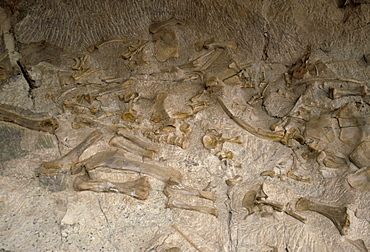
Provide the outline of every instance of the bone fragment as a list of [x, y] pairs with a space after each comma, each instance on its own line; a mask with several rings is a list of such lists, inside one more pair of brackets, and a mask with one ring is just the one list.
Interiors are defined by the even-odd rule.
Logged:
[[196, 211], [207, 214], [213, 215], [216, 217], [218, 217], [218, 209], [205, 206], [195, 206], [184, 203], [171, 197], [170, 197], [167, 204], [167, 207], [172, 208], [170, 209], [176, 208], [194, 211]]
[[2, 104], [0, 106], [0, 121], [10, 122], [29, 129], [39, 131], [47, 132], [53, 134], [58, 126], [58, 122], [54, 117], [48, 118], [44, 117], [43, 115], [34, 113], [30, 111], [24, 110], [20, 108], [8, 105]]
[[275, 177], [275, 172], [271, 170], [266, 170], [268, 171], [264, 171], [259, 175], [264, 176], [268, 176], [272, 178]]
[[45, 175], [50, 176], [62, 172], [68, 172], [70, 169], [72, 174], [80, 173], [78, 172], [82, 171], [76, 165], [80, 156], [87, 148], [91, 146], [99, 140], [104, 135], [100, 130], [96, 130], [88, 136], [78, 145], [64, 156], [59, 159], [53, 161], [47, 162], [42, 163], [40, 167], [37, 172], [40, 176]]
[[284, 136], [284, 131], [268, 131], [260, 129], [256, 129], [252, 126], [233, 115], [231, 112], [226, 106], [220, 97], [216, 97], [220, 105], [224, 111], [230, 118], [231, 119], [242, 128], [244, 129], [253, 135], [261, 138], [276, 141], [278, 142], [282, 140]]
[[201, 190], [195, 190], [190, 188], [186, 188], [180, 184], [173, 183], [171, 180], [169, 180], [166, 185], [164, 189], [164, 194], [168, 197], [170, 198], [172, 194], [178, 194], [191, 195], [210, 200], [214, 202], [216, 201], [216, 196], [213, 192]]
[[367, 96], [370, 94], [366, 85], [362, 85], [364, 86], [360, 86], [353, 88], [330, 88], [329, 91], [329, 98], [334, 99], [336, 99], [348, 96]]
[[351, 187], [352, 187], [359, 190], [366, 191], [366, 190], [370, 191], [370, 167], [365, 167], [348, 176], [347, 179], [347, 180]]
[[110, 43], [121, 42], [126, 42], [126, 38], [124, 36], [121, 36], [117, 37], [108, 39], [104, 39], [100, 42], [87, 48], [87, 49], [89, 52], [93, 52], [95, 49], [99, 49], [101, 47], [106, 45]]
[[207, 49], [221, 48], [225, 49], [228, 48], [232, 50], [236, 50], [237, 48], [237, 44], [233, 41], [215, 41], [215, 39], [214, 38], [210, 39], [209, 39], [205, 41], [204, 40], [203, 47]]
[[157, 94], [154, 100], [153, 108], [155, 112], [153, 114], [151, 118], [152, 121], [157, 122], [157, 123], [161, 121], [169, 118], [169, 116], [164, 106], [165, 99], [168, 97], [168, 93], [163, 92], [158, 94]]
[[155, 56], [158, 61], [160, 62], [164, 62], [171, 58], [177, 58], [179, 57], [178, 48], [178, 44], [168, 44], [164, 42], [161, 40], [157, 40], [156, 43], [156, 52]]
[[74, 182], [74, 189], [79, 191], [88, 190], [98, 192], [117, 192], [122, 193], [141, 200], [145, 200], [148, 198], [150, 190], [150, 184], [148, 180], [148, 177], [144, 176], [136, 180], [123, 183], [115, 183], [104, 180], [91, 180], [85, 179], [85, 176], [78, 176]]
[[222, 53], [225, 50], [221, 48], [217, 48], [214, 53], [208, 61], [202, 66], [201, 66], [199, 70], [203, 71], [209, 68], [218, 58]]
[[154, 154], [156, 154], [152, 151], [144, 149], [134, 144], [130, 141], [123, 137], [119, 136], [114, 136], [109, 142], [109, 144], [115, 147], [120, 148], [134, 154], [136, 154], [140, 156], [149, 158], [153, 160], [154, 158]]
[[151, 24], [149, 28], [150, 33], [154, 33], [153, 34], [159, 31], [162, 27], [166, 26], [183, 25], [185, 24], [185, 22], [177, 19], [175, 18], [171, 18], [171, 19], [164, 21]]
[[266, 205], [270, 206], [276, 211], [283, 212], [295, 218], [303, 223], [305, 223], [306, 219], [303, 217], [293, 212], [290, 208], [288, 209], [283, 205], [279, 203], [274, 202], [270, 202], [262, 200], [258, 200], [257, 203], [259, 205]]
[[157, 153], [160, 151], [160, 146], [154, 143], [149, 143], [132, 134], [127, 128], [120, 128], [117, 130], [117, 134], [129, 140], [138, 146], [149, 151], [151, 151]]
[[131, 160], [125, 157], [121, 154], [116, 151], [103, 151], [96, 154], [88, 159], [84, 160], [78, 164], [80, 167], [84, 167], [88, 171], [92, 170], [98, 167], [105, 167], [118, 170], [128, 170], [149, 175], [158, 179], [166, 183], [170, 179], [177, 182], [177, 183], [181, 183], [182, 177], [181, 173], [177, 170], [167, 167], [159, 166], [155, 164], [152, 164]]
[[293, 174], [294, 173], [290, 171], [287, 173], [287, 177], [288, 177], [297, 181], [305, 182], [310, 183], [312, 182], [312, 178], [303, 178], [302, 176]]
[[243, 181], [243, 177], [239, 175], [237, 175], [232, 178], [228, 179], [225, 181], [228, 186], [232, 186], [242, 181]]
[[248, 211], [249, 215], [253, 213], [254, 213], [254, 211], [253, 209], [256, 204], [255, 203], [257, 195], [257, 191], [256, 190], [252, 190], [248, 192], [244, 195], [242, 202], [242, 206], [246, 208]]
[[339, 231], [341, 235], [345, 235], [346, 234], [349, 227], [350, 223], [347, 212], [347, 208], [345, 207], [334, 207], [322, 204], [315, 203], [304, 198], [300, 198], [297, 202], [295, 207], [297, 211], [314, 211], [318, 213], [323, 215], [331, 220]]
[[350, 158], [353, 163], [359, 168], [368, 167], [370, 163], [370, 141], [364, 141], [360, 143], [350, 155]]

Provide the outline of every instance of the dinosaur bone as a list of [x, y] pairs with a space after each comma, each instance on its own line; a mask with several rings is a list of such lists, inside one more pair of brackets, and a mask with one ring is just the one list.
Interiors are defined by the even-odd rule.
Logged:
[[346, 207], [334, 207], [322, 204], [315, 203], [311, 201], [304, 198], [300, 198], [297, 202], [295, 207], [297, 211], [314, 211], [323, 215], [331, 220], [339, 231], [341, 235], [345, 235], [346, 234], [350, 224], [350, 222], [348, 218], [347, 209]]
[[74, 189], [79, 191], [88, 190], [98, 192], [117, 192], [125, 194], [131, 196], [140, 200], [145, 200], [148, 198], [150, 189], [151, 188], [148, 179], [148, 177], [144, 176], [136, 180], [123, 183], [116, 183], [110, 182], [106, 180], [89, 180], [84, 176], [78, 176], [75, 180], [73, 185]]
[[134, 136], [127, 128], [120, 128], [117, 130], [117, 134], [129, 140], [138, 146], [145, 149], [149, 151], [152, 151], [156, 153], [160, 151], [160, 146], [154, 143], [149, 143], [143, 140], [138, 137]]
[[0, 121], [10, 122], [29, 129], [39, 131], [47, 132], [53, 134], [58, 126], [58, 122], [54, 117], [48, 118], [43, 117], [43, 115], [34, 113], [20, 108], [9, 105], [1, 104], [0, 107]]
[[176, 208], [188, 210], [202, 212], [200, 213], [210, 214], [215, 216], [218, 217], [218, 209], [205, 206], [195, 206], [184, 203], [171, 197], [168, 200], [167, 207], [172, 208], [170, 209]]
[[171, 180], [169, 180], [166, 185], [164, 189], [164, 193], [167, 197], [171, 197], [171, 195], [178, 193], [180, 194], [191, 195], [210, 200], [214, 202], [215, 202], [216, 198], [216, 196], [213, 192], [201, 190], [195, 190], [190, 188], [186, 188], [180, 184], [173, 183]]
[[38, 168], [37, 173], [40, 175], [45, 175], [49, 176], [54, 174], [71, 170], [71, 173], [74, 174], [78, 173], [82, 170], [75, 166], [78, 162], [80, 156], [87, 148], [91, 146], [101, 138], [103, 134], [100, 130], [96, 130], [86, 137], [82, 142], [69, 152], [65, 155], [59, 159], [53, 161], [47, 162], [42, 163], [40, 167]]
[[181, 183], [182, 177], [181, 173], [179, 171], [172, 168], [160, 166], [153, 164], [145, 163], [128, 159], [121, 154], [116, 151], [102, 151], [104, 152], [99, 152], [93, 156], [79, 163], [78, 166], [83, 167], [88, 171], [92, 170], [98, 167], [105, 167], [118, 170], [128, 170], [146, 174], [154, 177], [166, 183], [170, 179], [177, 182], [177, 183]]
[[136, 154], [140, 156], [145, 157], [152, 159], [154, 159], [154, 152], [142, 148], [134, 144], [130, 141], [123, 137], [119, 136], [114, 136], [109, 142], [109, 144], [115, 147], [120, 148], [134, 154]]

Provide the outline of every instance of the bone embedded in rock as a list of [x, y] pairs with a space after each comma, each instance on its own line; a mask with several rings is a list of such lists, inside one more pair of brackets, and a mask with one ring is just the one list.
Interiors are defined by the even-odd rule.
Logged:
[[153, 106], [154, 112], [151, 117], [151, 119], [152, 121], [157, 123], [169, 118], [169, 115], [166, 110], [164, 106], [164, 103], [167, 97], [168, 97], [168, 93], [163, 92], [157, 94], [154, 99], [154, 103]]
[[118, 152], [116, 151], [104, 151], [97, 153], [93, 156], [83, 161], [78, 164], [79, 167], [84, 167], [88, 171], [94, 169], [98, 167], [103, 167], [120, 170], [128, 170], [149, 175], [162, 181], [166, 183], [170, 179], [177, 182], [177, 183], [181, 183], [182, 179], [182, 175], [178, 170], [168, 167], [161, 166], [154, 164], [146, 163], [128, 159]]
[[350, 185], [352, 187], [359, 190], [365, 191], [369, 191], [370, 189], [370, 167], [366, 167], [359, 170], [352, 174], [351, 174], [347, 177], [347, 181]]
[[341, 87], [334, 88], [330, 88], [329, 91], [329, 98], [333, 99], [337, 99], [348, 96], [367, 96], [370, 94], [366, 85], [362, 85], [364, 86], [360, 86], [351, 88], [339, 88]]
[[243, 177], [239, 175], [235, 175], [234, 177], [226, 180], [225, 182], [229, 187], [234, 185], [243, 181]]
[[178, 184], [175, 182], [171, 180], [169, 180], [166, 185], [163, 192], [167, 197], [171, 197], [171, 195], [178, 194], [191, 195], [210, 200], [214, 202], [215, 202], [217, 197], [216, 196], [213, 192], [209, 191], [199, 190], [195, 190], [191, 188], [186, 188], [180, 184]]
[[[224, 48], [222, 49], [228, 48], [232, 50], [236, 50], [237, 49], [237, 45], [235, 41], [218, 41], [213, 38], [211, 39], [209, 39], [205, 41], [204, 40], [203, 47], [207, 49]], [[198, 45], [197, 49], [199, 46], [199, 44], [196, 45]]]
[[156, 43], [156, 52], [155, 56], [158, 61], [160, 62], [164, 62], [170, 59], [171, 58], [178, 58], [179, 56], [178, 48], [178, 44], [168, 44], [161, 40], [157, 40]]
[[39, 131], [47, 132], [53, 134], [58, 127], [58, 123], [56, 119], [52, 117], [47, 119], [44, 115], [35, 113], [16, 107], [10, 105], [0, 104], [0, 121], [10, 122], [29, 129]]
[[102, 138], [103, 134], [100, 130], [96, 130], [89, 135], [78, 145], [64, 156], [61, 158], [53, 161], [47, 162], [42, 163], [40, 167], [36, 172], [40, 175], [51, 175], [62, 172], [66, 172], [71, 171], [72, 175], [80, 172], [79, 168], [75, 166], [78, 162], [79, 158], [84, 151], [95, 143]]
[[139, 146], [136, 145], [130, 141], [123, 137], [119, 136], [114, 136], [109, 142], [109, 144], [115, 147], [120, 148], [134, 154], [136, 154], [140, 156], [149, 158], [153, 160], [154, 158], [154, 154], [156, 154], [152, 151], [144, 149]]
[[314, 211], [323, 215], [331, 220], [339, 231], [341, 235], [345, 235], [347, 233], [350, 223], [346, 207], [334, 207], [322, 204], [315, 203], [311, 201], [304, 198], [300, 198], [297, 202], [295, 207], [297, 211]]
[[110, 39], [103, 38], [102, 41], [101, 41], [94, 45], [88, 47], [87, 49], [89, 52], [93, 52], [95, 49], [99, 49], [99, 48], [111, 43], [122, 43], [126, 42], [126, 37], [122, 36], [117, 36], [119, 37], [108, 38]]
[[171, 197], [169, 197], [167, 205], [167, 207], [172, 208], [170, 209], [176, 208], [194, 211], [196, 211], [207, 214], [213, 215], [216, 217], [218, 217], [218, 210], [219, 209], [205, 206], [195, 206], [184, 203]]
[[145, 141], [131, 133], [127, 128], [120, 128], [117, 130], [117, 134], [129, 140], [138, 146], [149, 151], [151, 151], [157, 153], [160, 151], [160, 146], [154, 143], [150, 143]]
[[89, 180], [84, 177], [86, 176], [80, 176], [75, 179], [73, 187], [79, 191], [88, 190], [98, 192], [117, 192], [122, 193], [141, 200], [145, 200], [148, 198], [151, 187], [149, 182], [148, 177], [144, 176], [136, 180], [122, 183], [110, 182], [106, 180]]
[[370, 163], [370, 141], [364, 141], [360, 143], [350, 155], [350, 159], [358, 168], [368, 167]]
[[242, 206], [246, 208], [247, 209], [249, 214], [255, 213], [253, 209], [256, 204], [255, 203], [257, 196], [257, 191], [255, 190], [249, 190], [244, 196], [242, 200]]

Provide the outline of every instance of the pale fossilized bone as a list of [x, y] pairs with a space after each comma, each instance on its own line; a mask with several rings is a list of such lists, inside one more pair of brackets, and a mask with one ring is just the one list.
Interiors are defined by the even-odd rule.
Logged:
[[236, 50], [237, 48], [237, 44], [233, 41], [218, 41], [213, 38], [212, 38], [205, 41], [204, 40], [203, 47], [207, 49], [220, 48], [228, 48], [232, 50]]
[[204, 63], [205, 64], [201, 66], [199, 70], [203, 71], [204, 70], [208, 69], [218, 58], [222, 53], [225, 50], [221, 48], [217, 48], [214, 53], [208, 61]]
[[47, 132], [53, 134], [58, 126], [58, 123], [56, 119], [52, 117], [50, 118], [45, 117], [45, 115], [35, 113], [16, 107], [8, 105], [2, 104], [0, 106], [0, 121], [10, 122], [29, 129], [39, 131]]
[[48, 176], [62, 172], [67, 172], [70, 170], [73, 175], [80, 172], [79, 167], [75, 166], [78, 163], [80, 155], [89, 147], [96, 143], [104, 135], [100, 130], [96, 130], [88, 136], [78, 145], [64, 156], [59, 159], [53, 161], [47, 162], [42, 163], [40, 167], [37, 172], [40, 176], [44, 175]]
[[242, 128], [244, 129], [253, 135], [265, 139], [276, 141], [278, 142], [282, 140], [284, 136], [284, 131], [269, 131], [260, 129], [256, 129], [252, 126], [242, 120], [231, 113], [231, 112], [226, 106], [220, 97], [216, 97], [220, 105], [224, 111], [230, 118], [231, 119]]
[[226, 180], [225, 182], [228, 186], [232, 186], [242, 181], [243, 181], [243, 177], [239, 175], [235, 175], [235, 176]]
[[122, 43], [126, 42], [126, 38], [123, 36], [117, 36], [119, 37], [109, 38], [110, 39], [103, 38], [102, 41], [101, 41], [94, 45], [89, 46], [87, 49], [89, 52], [93, 52], [95, 49], [99, 49], [101, 47], [111, 43], [115, 43], [119, 42]]
[[146, 163], [128, 159], [121, 154], [116, 151], [105, 151], [96, 153], [94, 156], [80, 162], [77, 166], [84, 167], [88, 171], [92, 170], [98, 167], [104, 167], [119, 170], [128, 170], [149, 175], [162, 181], [166, 183], [170, 179], [177, 182], [177, 183], [181, 183], [182, 177], [181, 173], [179, 171], [169, 167], [159, 166], [160, 165]]
[[185, 188], [183, 185], [176, 183], [176, 181], [169, 180], [166, 185], [163, 192], [166, 196], [170, 198], [172, 196], [170, 195], [178, 194], [191, 195], [210, 200], [214, 202], [216, 201], [216, 196], [213, 192], [209, 191], [201, 190], [195, 190], [191, 188]]
[[160, 146], [154, 143], [149, 143], [132, 134], [127, 128], [120, 128], [117, 130], [117, 134], [129, 140], [138, 146], [149, 151], [155, 152], [156, 153], [160, 151]]
[[205, 206], [195, 206], [187, 204], [178, 200], [174, 199], [171, 196], [168, 200], [167, 207], [172, 208], [170, 209], [176, 208], [194, 211], [196, 211], [207, 214], [213, 215], [217, 217], [218, 217], [218, 210], [219, 209]]
[[179, 57], [178, 48], [178, 44], [174, 43], [175, 44], [168, 44], [161, 40], [157, 40], [156, 43], [156, 52], [155, 56], [158, 61], [160, 62], [164, 62], [171, 58], [177, 58]]
[[295, 207], [297, 211], [314, 211], [323, 215], [331, 220], [339, 231], [341, 235], [345, 235], [346, 234], [349, 227], [350, 223], [347, 212], [347, 208], [345, 207], [335, 207], [322, 204], [315, 203], [311, 201], [304, 198], [300, 198], [297, 202]]
[[152, 159], [154, 159], [154, 154], [156, 154], [152, 151], [144, 149], [137, 145], [136, 145], [130, 141], [123, 137], [119, 136], [114, 136], [109, 142], [109, 144], [115, 147], [120, 148], [134, 154], [136, 154], [140, 156], [145, 157]]
[[144, 176], [136, 180], [122, 183], [110, 182], [106, 180], [90, 180], [85, 176], [78, 176], [75, 180], [73, 185], [74, 189], [79, 191], [88, 190], [98, 192], [115, 192], [122, 193], [141, 200], [145, 200], [148, 198], [151, 187], [149, 182], [148, 177]]
[[347, 96], [367, 96], [370, 94], [366, 85], [362, 85], [364, 86], [360, 86], [352, 88], [330, 88], [329, 91], [329, 98], [334, 99], [336, 99]]
[[366, 190], [370, 190], [370, 169], [368, 166], [367, 168], [363, 168], [348, 176], [347, 179], [347, 180], [351, 187], [355, 188], [356, 189], [365, 191]]
[[185, 135], [178, 136], [178, 135], [172, 132], [168, 133], [157, 133], [149, 131], [145, 133], [145, 134], [147, 138], [157, 143], [164, 143], [178, 146], [184, 149], [186, 149], [189, 143], [189, 140], [187, 136]]
[[158, 94], [157, 94], [154, 99], [154, 105], [153, 103], [154, 112], [151, 118], [151, 120], [155, 122], [159, 122], [161, 121], [169, 118], [169, 115], [166, 110], [164, 106], [165, 99], [168, 97], [168, 93], [163, 92]]

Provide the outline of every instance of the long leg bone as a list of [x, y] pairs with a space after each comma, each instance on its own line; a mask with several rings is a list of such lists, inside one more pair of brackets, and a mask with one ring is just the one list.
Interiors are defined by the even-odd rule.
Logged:
[[347, 232], [350, 222], [348, 218], [347, 209], [346, 207], [334, 207], [326, 205], [320, 204], [315, 203], [304, 198], [300, 198], [297, 202], [295, 207], [297, 211], [314, 211], [323, 215], [331, 220], [339, 231], [341, 235], [345, 235]]
[[256, 129], [252, 126], [233, 115], [229, 109], [226, 106], [220, 97], [216, 97], [220, 105], [224, 111], [230, 118], [231, 119], [242, 128], [249, 132], [250, 133], [258, 137], [265, 139], [276, 141], [278, 142], [282, 140], [284, 136], [284, 131], [268, 131], [260, 129]]
[[29, 129], [39, 131], [48, 132], [53, 134], [55, 130], [58, 126], [57, 120], [54, 118], [46, 118], [39, 114], [34, 113], [30, 111], [23, 110], [23, 109], [7, 105], [2, 104], [0, 107], [0, 121], [3, 121], [13, 123]]
[[154, 158], [154, 152], [142, 148], [134, 144], [125, 138], [123, 137], [118, 136], [114, 136], [109, 142], [110, 145], [120, 148], [132, 153], [145, 157], [152, 159]]
[[355, 88], [330, 88], [329, 91], [329, 98], [334, 99], [335, 99], [347, 96], [366, 96], [370, 94], [366, 85], [363, 86], [359, 86]]
[[40, 167], [36, 172], [40, 175], [51, 175], [71, 170], [71, 174], [75, 174], [81, 171], [75, 166], [78, 162], [80, 155], [89, 147], [99, 140], [104, 134], [99, 130], [93, 132], [84, 140], [77, 146], [64, 156], [61, 158], [53, 161], [47, 162], [42, 163]]
[[105, 167], [113, 169], [122, 170], [128, 170], [146, 174], [154, 177], [166, 183], [170, 179], [177, 182], [177, 183], [181, 183], [182, 177], [181, 173], [179, 171], [172, 168], [159, 166], [154, 164], [150, 164], [136, 161], [128, 159], [121, 154], [116, 151], [104, 151], [96, 154], [90, 158], [82, 161], [78, 166], [85, 167], [87, 171], [92, 170], [98, 167]]
[[218, 209], [205, 206], [195, 206], [184, 203], [171, 197], [170, 197], [167, 204], [167, 207], [171, 208], [176, 208], [188, 210], [202, 212], [200, 213], [210, 214], [215, 216], [218, 217]]
[[80, 176], [75, 179], [73, 186], [75, 190], [81, 191], [85, 190], [89, 190], [97, 192], [117, 192], [125, 194], [141, 200], [145, 200], [148, 198], [150, 189], [151, 188], [148, 179], [148, 177], [144, 176], [136, 180], [123, 183], [115, 183], [104, 180], [90, 180], [83, 178], [86, 176]]

